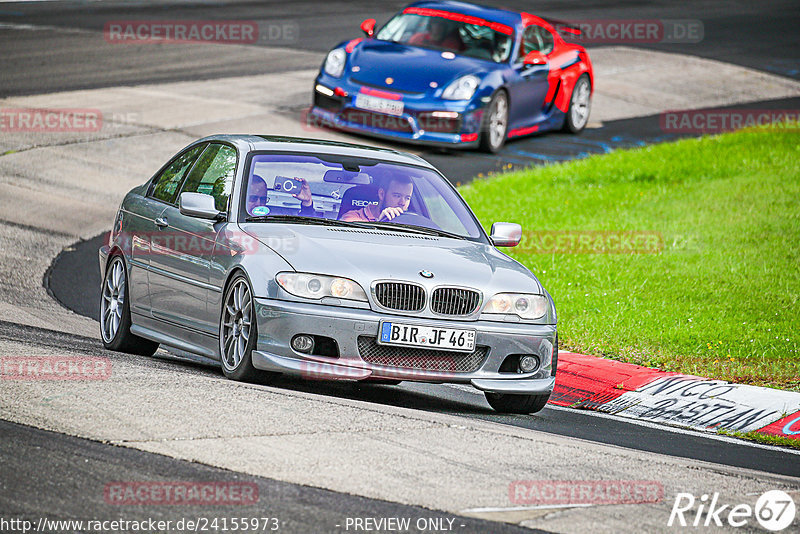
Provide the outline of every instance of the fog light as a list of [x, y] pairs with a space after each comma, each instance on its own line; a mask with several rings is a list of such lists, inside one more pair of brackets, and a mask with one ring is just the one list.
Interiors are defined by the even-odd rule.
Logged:
[[334, 95], [334, 91], [333, 91], [327, 87], [323, 86], [324, 85], [317, 84], [315, 88], [316, 91], [324, 95], [329, 97]]
[[525, 373], [529, 373], [535, 371], [539, 366], [539, 359], [535, 356], [527, 355], [520, 358], [519, 365], [520, 372]]
[[308, 335], [297, 335], [292, 339], [291, 344], [292, 348], [297, 351], [304, 353], [311, 353], [314, 347], [314, 341], [312, 337]]

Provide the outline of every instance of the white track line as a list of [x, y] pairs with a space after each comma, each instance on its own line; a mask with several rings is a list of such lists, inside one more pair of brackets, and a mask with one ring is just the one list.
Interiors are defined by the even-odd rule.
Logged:
[[524, 511], [544, 509], [558, 509], [567, 508], [588, 507], [595, 506], [590, 503], [580, 503], [578, 504], [569, 504], [547, 505], [528, 506], [510, 507], [496, 507], [474, 508], [461, 510], [460, 513], [480, 513], [503, 512]]
[[0, 22], [0, 29], [18, 30], [27, 31], [48, 31], [66, 33], [91, 34], [96, 34], [100, 31], [80, 28], [67, 27], [47, 25], [38, 25], [22, 23]]

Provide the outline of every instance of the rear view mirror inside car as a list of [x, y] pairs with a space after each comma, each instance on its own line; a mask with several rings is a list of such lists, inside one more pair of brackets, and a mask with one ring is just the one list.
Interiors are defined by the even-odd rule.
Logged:
[[336, 183], [357, 184], [364, 185], [372, 183], [371, 177], [369, 175], [359, 172], [348, 171], [346, 170], [333, 169], [326, 172], [323, 178], [323, 182]]

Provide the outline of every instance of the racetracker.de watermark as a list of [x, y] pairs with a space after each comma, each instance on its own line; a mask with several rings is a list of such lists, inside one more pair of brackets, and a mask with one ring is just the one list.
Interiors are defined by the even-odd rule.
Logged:
[[0, 110], [0, 132], [16, 133], [23, 132], [99, 132], [103, 125], [103, 115], [99, 109], [75, 108], [40, 109], [36, 108], [5, 108]]
[[800, 109], [735, 109], [705, 109], [699, 110], [668, 111], [661, 113], [659, 120], [661, 130], [666, 133], [708, 134], [728, 132], [744, 128], [763, 127], [785, 131], [800, 131]]
[[298, 43], [299, 35], [299, 25], [292, 21], [259, 22], [252, 20], [113, 20], [104, 24], [104, 40], [111, 44], [284, 44]]
[[519, 505], [559, 505], [631, 504], [660, 502], [664, 496], [664, 489], [661, 482], [645, 480], [519, 480], [511, 483], [509, 487], [509, 498], [512, 503]]
[[564, 22], [558, 22], [553, 25], [567, 41], [580, 44], [603, 44], [684, 43], [697, 43], [703, 40], [704, 34], [704, 26], [702, 20], [692, 19], [583, 19]]
[[557, 230], [553, 231], [526, 231], [517, 249], [518, 253], [541, 254], [652, 254], [661, 252], [664, 247], [664, 240], [661, 233], [649, 231], [624, 231]]
[[[371, 377], [377, 380], [413, 380], [438, 379], [455, 376], [457, 369], [455, 357], [435, 353], [430, 355], [424, 355], [413, 357], [407, 357], [402, 369], [391, 367], [399, 364], [386, 361], [384, 368], [380, 369], [380, 376]], [[300, 362], [300, 372], [303, 379], [308, 380], [362, 380], [372, 374], [365, 362], [355, 361], [346, 365], [334, 365], [320, 361], [305, 360]]]
[[110, 359], [105, 357], [59, 356], [45, 356], [41, 357], [27, 356], [14, 357], [4, 356], [0, 358], [0, 379], [5, 380], [105, 380], [111, 377], [112, 364]]
[[[384, 130], [405, 133], [412, 133], [414, 129], [408, 117], [378, 113], [353, 109], [349, 109], [344, 116], [344, 120], [361, 128]], [[300, 122], [305, 131], [314, 131], [337, 127], [333, 119], [311, 113], [311, 107], [301, 113]], [[458, 119], [446, 118], [435, 118], [431, 115], [424, 124], [419, 122], [420, 128], [426, 131], [452, 133], [457, 129]]]
[[168, 229], [163, 231], [147, 232], [109, 232], [104, 241], [108, 244], [116, 246], [137, 257], [150, 257], [182, 255], [214, 257], [218, 256], [225, 257], [237, 255], [249, 255], [265, 252], [268, 248], [279, 253], [287, 253], [296, 251], [299, 245], [297, 237], [290, 235], [270, 235], [257, 238], [244, 232], [229, 229], [222, 235], [212, 232], [186, 232]]
[[160, 481], [156, 482], [140, 481], [114, 481], [106, 484], [103, 491], [105, 503], [112, 505], [226, 505], [240, 506], [255, 504], [259, 499], [259, 487], [253, 482], [228, 482], [210, 481], [206, 482], [184, 481]]

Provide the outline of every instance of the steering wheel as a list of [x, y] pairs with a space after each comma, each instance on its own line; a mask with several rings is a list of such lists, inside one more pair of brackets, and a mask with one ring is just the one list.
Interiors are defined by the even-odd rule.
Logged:
[[437, 230], [441, 230], [441, 228], [428, 218], [416, 213], [409, 212], [405, 212], [386, 222], [391, 222], [434, 229]]

